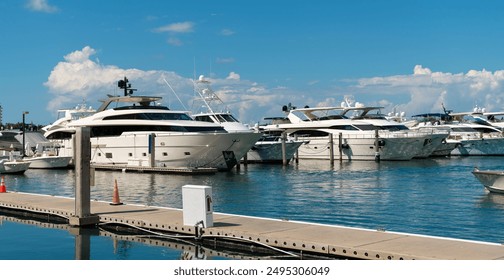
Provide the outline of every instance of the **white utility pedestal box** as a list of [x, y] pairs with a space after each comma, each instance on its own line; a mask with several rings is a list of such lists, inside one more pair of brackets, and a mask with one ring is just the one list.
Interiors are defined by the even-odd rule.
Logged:
[[182, 187], [183, 207], [183, 222], [185, 226], [194, 226], [203, 221], [203, 227], [213, 227], [213, 213], [212, 192], [212, 188], [208, 186], [190, 185], [186, 185]]

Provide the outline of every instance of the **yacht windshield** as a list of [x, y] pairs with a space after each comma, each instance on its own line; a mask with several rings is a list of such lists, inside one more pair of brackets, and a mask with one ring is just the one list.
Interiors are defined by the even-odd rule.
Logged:
[[232, 115], [228, 114], [217, 114], [216, 116], [218, 117], [221, 122], [237, 122], [239, 121], [235, 119]]

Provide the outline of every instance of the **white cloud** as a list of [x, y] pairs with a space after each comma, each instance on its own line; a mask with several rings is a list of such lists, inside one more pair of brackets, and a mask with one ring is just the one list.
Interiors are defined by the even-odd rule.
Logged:
[[485, 70], [470, 70], [466, 73], [459, 73], [455, 74], [444, 72], [434, 72], [430, 69], [419, 65], [415, 65], [412, 75], [401, 75], [382, 77], [364, 78], [358, 80], [355, 89], [359, 94], [366, 95], [369, 100], [371, 93], [378, 93], [382, 96], [387, 97], [390, 104], [394, 104], [410, 115], [429, 112], [442, 112], [442, 108], [441, 104], [443, 104], [449, 109], [460, 112], [471, 111], [475, 105], [487, 107], [487, 111], [494, 110], [502, 110], [504, 107], [503, 99], [504, 95], [504, 70], [500, 70], [492, 72]]
[[[448, 109], [458, 112], [471, 111], [475, 105], [484, 107], [489, 111], [504, 110], [504, 69], [493, 72], [485, 70], [470, 70], [465, 73], [457, 73], [437, 72], [425, 67], [417, 65], [411, 74], [364, 78], [332, 88], [323, 89], [319, 85], [316, 92], [306, 91], [286, 86], [270, 86], [248, 80], [234, 70], [225, 77], [219, 78], [214, 76], [206, 78], [220, 98], [225, 102], [241, 121], [251, 124], [260, 121], [265, 117], [282, 116], [281, 107], [289, 102], [298, 107], [311, 106], [338, 106], [345, 95], [352, 94], [356, 101], [369, 105], [384, 106], [383, 113], [393, 112], [394, 108], [398, 111], [404, 111], [407, 116], [430, 112], [442, 112], [442, 103]], [[97, 52], [92, 47], [86, 46], [80, 50], [72, 52], [64, 56], [64, 60], [55, 65], [45, 84], [52, 96], [52, 100], [47, 107], [52, 113], [61, 108], [73, 107], [84, 99], [88, 102], [95, 102], [94, 106], [108, 94], [121, 94], [116, 82], [126, 76], [141, 95], [156, 95], [164, 97], [165, 104], [176, 109], [183, 109], [169, 87], [163, 82], [163, 77], [169, 82], [186, 108], [190, 109], [194, 95], [191, 77], [184, 77], [173, 72], [133, 69], [122, 69], [113, 65], [102, 65], [96, 57]]]
[[194, 32], [194, 25], [196, 25], [192, 22], [187, 21], [185, 22], [174, 23], [160, 27], [154, 29], [154, 32], [162, 32], [181, 33], [187, 33]]
[[58, 11], [59, 9], [55, 6], [49, 4], [48, 1], [49, 0], [28, 0], [27, 4], [26, 5], [27, 8], [33, 11], [49, 13], [53, 13]]
[[225, 36], [230, 36], [235, 34], [236, 33], [232, 30], [228, 29], [222, 29], [220, 33], [220, 35]]
[[86, 61], [89, 60], [90, 56], [97, 54], [95, 50], [88, 46], [87, 46], [82, 49], [83, 50], [78, 51], [75, 51], [69, 54], [64, 56], [64, 58], [67, 62], [72, 63], [81, 63]]
[[226, 79], [236, 80], [240, 80], [240, 75], [234, 72], [230, 72], [227, 78]]
[[[55, 65], [44, 85], [48, 88], [52, 98], [46, 108], [53, 114], [59, 109], [73, 107], [84, 100], [90, 105], [96, 108], [100, 105], [97, 101], [105, 98], [107, 94], [118, 95], [123, 93], [117, 86], [117, 81], [126, 76], [134, 88], [138, 89], [137, 95], [151, 95], [162, 96], [165, 104], [174, 109], [191, 109], [192, 101], [194, 97], [192, 80], [170, 71], [152, 71], [136, 69], [122, 69], [116, 66], [99, 64], [98, 59], [93, 57], [98, 53], [92, 47], [87, 46], [79, 50], [72, 52], [64, 56], [64, 60]], [[255, 82], [243, 80], [237, 72], [230, 72], [226, 78], [207, 78], [215, 92], [222, 98], [240, 120], [252, 124], [267, 116], [281, 114], [281, 106], [288, 100], [292, 100], [290, 93], [286, 88], [280, 88], [270, 89]], [[162, 78], [167, 80], [178, 96], [177, 98]], [[178, 101], [178, 97], [183, 101], [183, 106]]]

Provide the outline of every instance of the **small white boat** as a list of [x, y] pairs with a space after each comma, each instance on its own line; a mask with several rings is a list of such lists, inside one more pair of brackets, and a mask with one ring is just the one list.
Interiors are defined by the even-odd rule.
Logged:
[[[36, 132], [27, 132], [26, 134], [25, 155], [22, 159], [27, 162], [31, 163], [29, 168], [36, 169], [48, 169], [69, 168], [70, 163], [73, 157], [65, 155], [59, 155], [60, 147], [58, 143], [51, 142], [40, 133]], [[16, 139], [21, 142], [22, 134], [16, 136]]]
[[[8, 158], [4, 157], [0, 158], [0, 174], [23, 174], [29, 168], [30, 164], [29, 162], [26, 162], [20, 159], [15, 159], [13, 153], [13, 148], [10, 148], [9, 151]], [[5, 153], [5, 150], [1, 152]]]
[[67, 168], [69, 165], [72, 158], [71, 156], [61, 156], [44, 151], [44, 152], [36, 154], [30, 157], [23, 158], [24, 161], [31, 163], [29, 168], [48, 169]]
[[483, 184], [485, 188], [492, 192], [503, 193], [504, 193], [504, 171], [481, 170], [479, 170], [476, 166], [472, 172], [475, 177]]
[[0, 174], [23, 174], [29, 167], [31, 162], [27, 162], [22, 160], [13, 160], [1, 159], [0, 162]]

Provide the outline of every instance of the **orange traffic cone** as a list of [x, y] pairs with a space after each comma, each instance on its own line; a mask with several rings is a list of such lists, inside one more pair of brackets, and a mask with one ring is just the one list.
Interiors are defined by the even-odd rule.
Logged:
[[0, 193], [6, 193], [6, 187], [4, 179], [4, 176], [1, 177], [0, 189]]
[[124, 204], [120, 202], [118, 186], [117, 184], [117, 180], [115, 179], [113, 194], [113, 199], [112, 203], [109, 204], [112, 205], [121, 205]]

